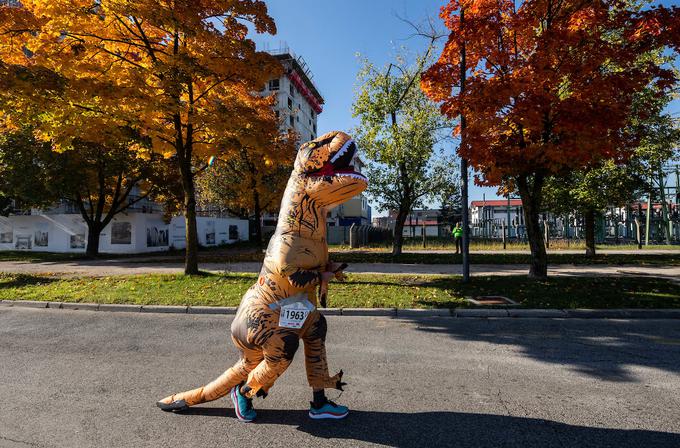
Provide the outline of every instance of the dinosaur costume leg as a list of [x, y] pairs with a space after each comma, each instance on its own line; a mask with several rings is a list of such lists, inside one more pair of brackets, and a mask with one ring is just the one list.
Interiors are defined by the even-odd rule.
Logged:
[[292, 361], [299, 346], [299, 337], [296, 330], [278, 327], [277, 323], [272, 321], [263, 326], [262, 331], [269, 334], [266, 341], [262, 346], [262, 352], [265, 358], [249, 373], [246, 385], [249, 389], [245, 394], [246, 397], [251, 398], [261, 389], [266, 392], [273, 385], [276, 380], [288, 367]]
[[216, 379], [204, 386], [191, 390], [172, 395], [161, 400], [163, 402], [167, 404], [180, 400], [184, 400], [187, 406], [192, 406], [198, 404], [215, 400], [227, 395], [232, 388], [246, 380], [250, 372], [258, 366], [264, 359], [264, 355], [261, 350], [249, 348], [232, 336], [233, 343], [238, 347], [241, 352], [241, 358], [235, 365], [227, 370]]
[[327, 325], [325, 317], [321, 314], [317, 312], [309, 316], [315, 318], [301, 336], [304, 343], [305, 363], [306, 372], [309, 385], [316, 390], [327, 388], [341, 388], [340, 382], [342, 377], [342, 372], [341, 372], [330, 378], [328, 367], [325, 344]]
[[[290, 365], [299, 346], [300, 337], [304, 340], [305, 362], [309, 385], [315, 389], [332, 388], [338, 388], [342, 373], [329, 378], [325, 347], [326, 319], [317, 311], [310, 313], [304, 327], [300, 330], [278, 327], [278, 313], [272, 313], [259, 331], [269, 335], [263, 346], [264, 360], [260, 363], [249, 373], [246, 385], [249, 389], [244, 393], [249, 398], [255, 396], [260, 389], [266, 392]], [[253, 335], [254, 340], [258, 339], [257, 335]]]

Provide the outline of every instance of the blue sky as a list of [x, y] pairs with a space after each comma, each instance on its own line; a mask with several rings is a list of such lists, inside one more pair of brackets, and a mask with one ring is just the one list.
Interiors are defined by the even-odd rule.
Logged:
[[[268, 45], [271, 49], [287, 44], [295, 53], [306, 60], [314, 75], [314, 81], [325, 99], [324, 111], [318, 118], [319, 134], [332, 130], [349, 130], [357, 125], [357, 120], [350, 115], [359, 64], [357, 53], [368, 58], [376, 65], [382, 65], [391, 61], [397, 47], [406, 46], [412, 51], [419, 51], [425, 47], [426, 41], [418, 37], [411, 37], [413, 29], [398, 17], [419, 22], [430, 16], [441, 22], [438, 17], [439, 9], [446, 1], [440, 0], [268, 0], [269, 14], [275, 19], [278, 32], [275, 36], [263, 35], [253, 36], [260, 46]], [[494, 188], [482, 188], [471, 185], [470, 200], [481, 199], [484, 193], [487, 199], [496, 197]], [[665, 0], [657, 3], [668, 5], [680, 5], [678, 0]], [[678, 116], [680, 108], [676, 101], [673, 108], [674, 115]]]

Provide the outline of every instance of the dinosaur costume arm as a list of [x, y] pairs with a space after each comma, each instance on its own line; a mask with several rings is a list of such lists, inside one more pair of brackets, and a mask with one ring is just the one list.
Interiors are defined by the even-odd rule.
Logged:
[[288, 276], [290, 283], [294, 286], [298, 288], [305, 288], [318, 285], [321, 281], [322, 273], [318, 270], [307, 270], [298, 268]]

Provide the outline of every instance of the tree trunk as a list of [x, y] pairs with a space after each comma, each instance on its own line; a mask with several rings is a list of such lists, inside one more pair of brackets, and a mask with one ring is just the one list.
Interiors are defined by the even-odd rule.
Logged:
[[186, 235], [185, 268], [185, 274], [190, 275], [194, 275], [199, 274], [198, 261], [198, 243], [197, 228], [195, 191], [190, 159], [185, 159], [180, 162], [180, 169], [182, 177], [183, 190], [184, 196]]
[[185, 214], [186, 236], [185, 270], [185, 274], [192, 275], [199, 274], [198, 263], [198, 241], [197, 230], [196, 209], [195, 198], [191, 197], [189, 200], [185, 201]]
[[88, 222], [88, 234], [86, 250], [86, 256], [94, 258], [98, 256], [99, 252], [100, 236], [102, 228], [95, 223], [91, 222]]
[[526, 230], [531, 253], [531, 262], [528, 276], [531, 278], [547, 278], [547, 255], [545, 247], [544, 240], [539, 221], [540, 195], [542, 191], [542, 179], [534, 179], [534, 185], [529, 187], [526, 177], [519, 177], [517, 183], [524, 210]]
[[262, 214], [261, 209], [258, 192], [254, 189], [253, 196], [254, 204], [255, 226], [255, 238], [258, 248], [262, 249], [263, 247], [262, 229], [261, 214]]
[[592, 257], [596, 255], [595, 236], [595, 210], [591, 209], [587, 209], [584, 213], [585, 223], [585, 232], [586, 254], [587, 257]]
[[398, 213], [397, 218], [395, 223], [394, 238], [392, 252], [392, 256], [396, 256], [401, 255], [402, 251], [403, 241], [403, 232], [404, 226], [408, 213], [408, 209], [401, 207]]

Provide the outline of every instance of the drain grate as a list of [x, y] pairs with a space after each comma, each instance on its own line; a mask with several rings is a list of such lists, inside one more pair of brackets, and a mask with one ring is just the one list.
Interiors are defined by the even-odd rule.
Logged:
[[507, 297], [501, 296], [490, 295], [488, 296], [477, 296], [470, 298], [466, 298], [466, 301], [473, 304], [477, 306], [517, 306], [520, 304]]

